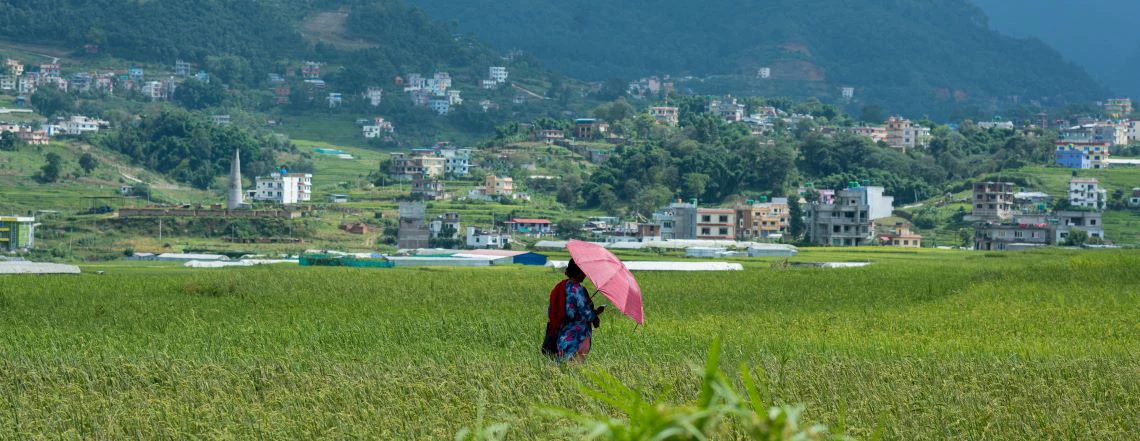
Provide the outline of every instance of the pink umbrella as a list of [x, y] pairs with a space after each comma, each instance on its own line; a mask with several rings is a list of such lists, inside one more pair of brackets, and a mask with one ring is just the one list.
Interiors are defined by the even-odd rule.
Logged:
[[596, 287], [623, 313], [642, 325], [644, 321], [641, 289], [634, 277], [622, 262], [613, 254], [601, 246], [592, 243], [575, 240], [570, 240], [567, 247], [573, 260], [577, 264]]

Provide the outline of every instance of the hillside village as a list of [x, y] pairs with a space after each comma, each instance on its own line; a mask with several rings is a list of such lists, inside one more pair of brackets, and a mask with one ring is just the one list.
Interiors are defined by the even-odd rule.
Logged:
[[[414, 217], [392, 216], [370, 230], [382, 231], [395, 249], [413, 249], [441, 245], [465, 248], [503, 248], [533, 246], [543, 240], [574, 237], [612, 244], [641, 244], [651, 248], [671, 241], [715, 249], [754, 248], [765, 242], [815, 246], [868, 246], [917, 247], [943, 245], [924, 238], [887, 189], [868, 180], [848, 182], [839, 188], [820, 188], [804, 181], [794, 194], [748, 198], [729, 205], [680, 199], [625, 218], [597, 212], [567, 213], [564, 206], [558, 217], [508, 216], [468, 222], [459, 211], [443, 211], [429, 217], [433, 203], [487, 204], [509, 208], [511, 213], [542, 213], [559, 206], [548, 195], [560, 191], [559, 166], [586, 170], [604, 165], [637, 135], [598, 116], [514, 124], [511, 137], [476, 148], [441, 142], [434, 146], [391, 152], [371, 173], [388, 196], [356, 203], [351, 195], [313, 189], [324, 169], [295, 171], [273, 166], [268, 174], [252, 177], [250, 190], [244, 191], [240, 156], [231, 159], [225, 203], [109, 206], [91, 212], [122, 219], [159, 218], [277, 219], [296, 220], [350, 205], [354, 211], [400, 206], [399, 213], [417, 213]], [[150, 73], [137, 66], [96, 70], [63, 67], [58, 59], [38, 64], [7, 58], [0, 81], [0, 94], [10, 95], [12, 107], [1, 110], [22, 120], [0, 122], [9, 150], [21, 145], [46, 146], [52, 142], [83, 143], [92, 136], [117, 129], [112, 123], [67, 110], [48, 120], [36, 119], [50, 103], [37, 102], [37, 91], [46, 90], [96, 101], [120, 97], [143, 102], [186, 102], [189, 89], [196, 98], [214, 80], [209, 72], [177, 59], [166, 72]], [[1100, 214], [1109, 208], [1110, 195], [1127, 203], [1114, 203], [1112, 209], [1136, 209], [1140, 204], [1140, 188], [1103, 188], [1095, 178], [1073, 177], [1067, 197], [1056, 200], [1035, 188], [1019, 188], [1013, 183], [996, 181], [974, 183], [969, 213], [957, 222], [971, 225], [970, 238], [953, 245], [983, 250], [1008, 250], [1051, 245], [1112, 244]], [[931, 148], [933, 126], [892, 114], [879, 124], [847, 121], [839, 125], [810, 111], [787, 110], [731, 96], [710, 97], [697, 112], [654, 99], [676, 94], [669, 77], [634, 80], [625, 92], [629, 99], [649, 102], [636, 112], [655, 125], [677, 131], [685, 117], [712, 117], [721, 123], [746, 128], [749, 135], [767, 146], [801, 126], [825, 138], [850, 135], [906, 154]], [[413, 106], [443, 117], [464, 104], [463, 86], [489, 91], [511, 86], [519, 90], [514, 102], [526, 102], [528, 91], [510, 84], [508, 67], [492, 65], [478, 84], [458, 85], [446, 71], [398, 76], [388, 85], [372, 85], [356, 91], [338, 91], [321, 77], [325, 63], [306, 61], [280, 72], [266, 74], [265, 84], [275, 106], [289, 106], [294, 100], [323, 101], [331, 111], [346, 105], [348, 96], [372, 110], [399, 93]], [[1079, 170], [1101, 170], [1137, 166], [1140, 160], [1112, 158], [1113, 150], [1140, 143], [1140, 137], [1130, 99], [1112, 99], [1103, 103], [1101, 117], [1055, 118], [1043, 113], [1031, 121], [983, 121], [971, 124], [982, 131], [1005, 131], [1032, 138], [1052, 129], [1057, 134], [1051, 167]], [[5, 216], [7, 252], [35, 249], [35, 216]], [[354, 139], [392, 143], [400, 128], [377, 112], [373, 118], [356, 118]], [[358, 160], [339, 148], [316, 148], [302, 156]], [[138, 182], [122, 178], [121, 185], [101, 196], [135, 197]], [[341, 234], [369, 235], [369, 220], [338, 225]], [[214, 125], [227, 126], [235, 123], [229, 114], [210, 111], [203, 116]], [[293, 243], [299, 240], [276, 237], [249, 237], [250, 242]], [[486, 99], [477, 104], [482, 112], [495, 111], [500, 104]], [[855, 92], [844, 88], [844, 99]], [[27, 211], [58, 209], [50, 206]]]

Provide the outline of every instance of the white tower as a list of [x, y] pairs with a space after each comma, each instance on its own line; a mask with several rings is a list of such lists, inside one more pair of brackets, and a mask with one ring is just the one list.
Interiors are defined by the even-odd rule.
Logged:
[[232, 210], [240, 209], [243, 203], [243, 196], [240, 166], [240, 151], [235, 148], [234, 155], [231, 166], [230, 178], [227, 201], [227, 209]]

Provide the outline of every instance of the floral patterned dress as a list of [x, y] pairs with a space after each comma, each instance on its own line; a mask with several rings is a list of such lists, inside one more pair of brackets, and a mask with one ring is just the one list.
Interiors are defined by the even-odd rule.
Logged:
[[572, 359], [584, 341], [590, 338], [592, 334], [591, 322], [596, 318], [593, 305], [585, 288], [577, 282], [569, 281], [566, 285], [566, 319], [560, 330], [558, 340], [558, 350], [562, 361]]

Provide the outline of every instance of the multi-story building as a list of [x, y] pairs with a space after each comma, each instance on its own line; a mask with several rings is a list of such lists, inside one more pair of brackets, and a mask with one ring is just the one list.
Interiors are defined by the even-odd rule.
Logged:
[[1072, 144], [1059, 145], [1055, 153], [1056, 164], [1061, 167], [1077, 169], [1103, 169], [1109, 166], [1108, 161], [1110, 154], [1110, 146], [1106, 143], [1095, 143], [1082, 145]]
[[496, 83], [503, 83], [507, 81], [509, 73], [507, 68], [503, 66], [493, 66], [489, 68], [489, 78]]
[[904, 152], [916, 148], [923, 148], [927, 146], [931, 137], [929, 128], [916, 125], [908, 119], [892, 116], [886, 121], [886, 133], [887, 131], [886, 143], [893, 148], [899, 149]]
[[439, 148], [435, 153], [445, 159], [445, 173], [452, 176], [465, 177], [470, 173], [471, 157], [471, 153], [470, 149], [456, 148]]
[[695, 200], [689, 203], [677, 202], [672, 204], [653, 215], [653, 223], [660, 225], [660, 235], [663, 240], [692, 240], [697, 238], [697, 231], [698, 208]]
[[736, 211], [733, 209], [698, 209], [697, 234], [697, 239], [704, 240], [735, 240], [736, 236], [735, 232], [736, 226]]
[[899, 222], [895, 224], [892, 230], [882, 238], [882, 245], [888, 246], [908, 248], [921, 248], [922, 236], [911, 231], [911, 225]]
[[771, 202], [761, 201], [752, 201], [735, 207], [737, 223], [737, 238], [743, 240], [764, 239], [776, 235], [784, 235], [789, 229], [789, 208], [787, 198], [774, 198]]
[[1102, 145], [1107, 144], [1108, 146], [1123, 145], [1128, 143], [1128, 125], [1109, 121], [1096, 121], [1090, 123], [1074, 126], [1061, 130], [1058, 145], [1072, 144], [1080, 146], [1085, 145]]
[[658, 107], [649, 107], [649, 113], [656, 119], [658, 123], [673, 126], [679, 125], [679, 107], [659, 106]]
[[19, 77], [23, 75], [25, 66], [17, 60], [13, 59], [5, 59], [5, 66], [11, 76]]
[[430, 244], [430, 232], [425, 222], [425, 213], [426, 205], [422, 202], [400, 202], [398, 208], [399, 212], [397, 242], [398, 247], [402, 249], [414, 249], [427, 248]]
[[1119, 98], [1117, 99], [1110, 99], [1105, 102], [1104, 107], [1105, 114], [1108, 118], [1117, 119], [1117, 120], [1128, 117], [1133, 112], [1133, 107], [1131, 99], [1127, 98]]
[[188, 77], [193, 67], [192, 64], [179, 59], [180, 60], [176, 60], [175, 67], [175, 75], [183, 77]]
[[0, 76], [0, 90], [9, 91], [13, 91], [17, 89], [18, 85], [18, 77], [10, 75]]
[[383, 95], [383, 89], [376, 87], [368, 87], [365, 93], [363, 93], [363, 97], [369, 102], [370, 106], [375, 107], [379, 106], [382, 101]]
[[428, 200], [437, 200], [448, 199], [450, 195], [446, 191], [444, 184], [440, 179], [428, 176], [420, 175], [416, 175], [412, 177], [411, 194], [413, 196]]
[[1095, 178], [1075, 178], [1070, 181], [1068, 197], [1070, 205], [1074, 207], [1081, 207], [1096, 210], [1104, 210], [1107, 206], [1107, 190], [1099, 187], [1099, 181]]
[[415, 176], [423, 176], [437, 178], [444, 176], [446, 168], [446, 159], [427, 152], [417, 151], [410, 154], [398, 153], [393, 153], [390, 173], [394, 179], [410, 180]]
[[486, 175], [484, 182], [484, 195], [495, 195], [512, 196], [514, 192], [513, 185], [513, 178], [509, 177], [500, 178], [493, 175]]
[[997, 221], [1009, 219], [1014, 215], [1014, 200], [1015, 187], [1013, 183], [1003, 182], [984, 182], [974, 184], [972, 203], [974, 208], [972, 214], [976, 219]]
[[855, 182], [849, 188], [838, 191], [833, 205], [816, 201], [808, 205], [805, 216], [809, 236], [813, 243], [820, 245], [841, 246], [863, 246], [871, 244], [874, 237], [874, 220], [890, 216], [894, 197], [883, 195], [883, 187], [858, 186]]
[[437, 217], [429, 223], [429, 230], [432, 238], [440, 238], [442, 230], [447, 229], [454, 233], [450, 236], [444, 238], [453, 239], [458, 239], [461, 230], [460, 215], [458, 212], [448, 212], [443, 215]]
[[109, 122], [90, 118], [83, 116], [72, 116], [72, 117], [57, 124], [59, 134], [75, 136], [98, 133], [101, 127], [107, 126]]
[[35, 217], [7, 216], [0, 216], [0, 251], [11, 252], [25, 251], [34, 247], [35, 236], [34, 232], [35, 228]]
[[851, 133], [857, 135], [869, 137], [874, 142], [887, 142], [888, 133], [886, 127], [880, 126], [860, 126], [847, 129]]
[[729, 122], [738, 122], [743, 121], [746, 108], [744, 104], [738, 102], [737, 98], [727, 97], [725, 100], [713, 99], [709, 104], [707, 109], [709, 113], [717, 114]]
[[312, 174], [302, 173], [289, 173], [285, 171], [279, 171], [265, 177], [256, 177], [255, 189], [250, 191], [249, 198], [257, 201], [278, 203], [284, 205], [290, 205], [311, 201], [312, 185]]
[[575, 137], [578, 139], [593, 139], [600, 138], [605, 136], [609, 128], [609, 124], [590, 118], [580, 118], [575, 121]]

